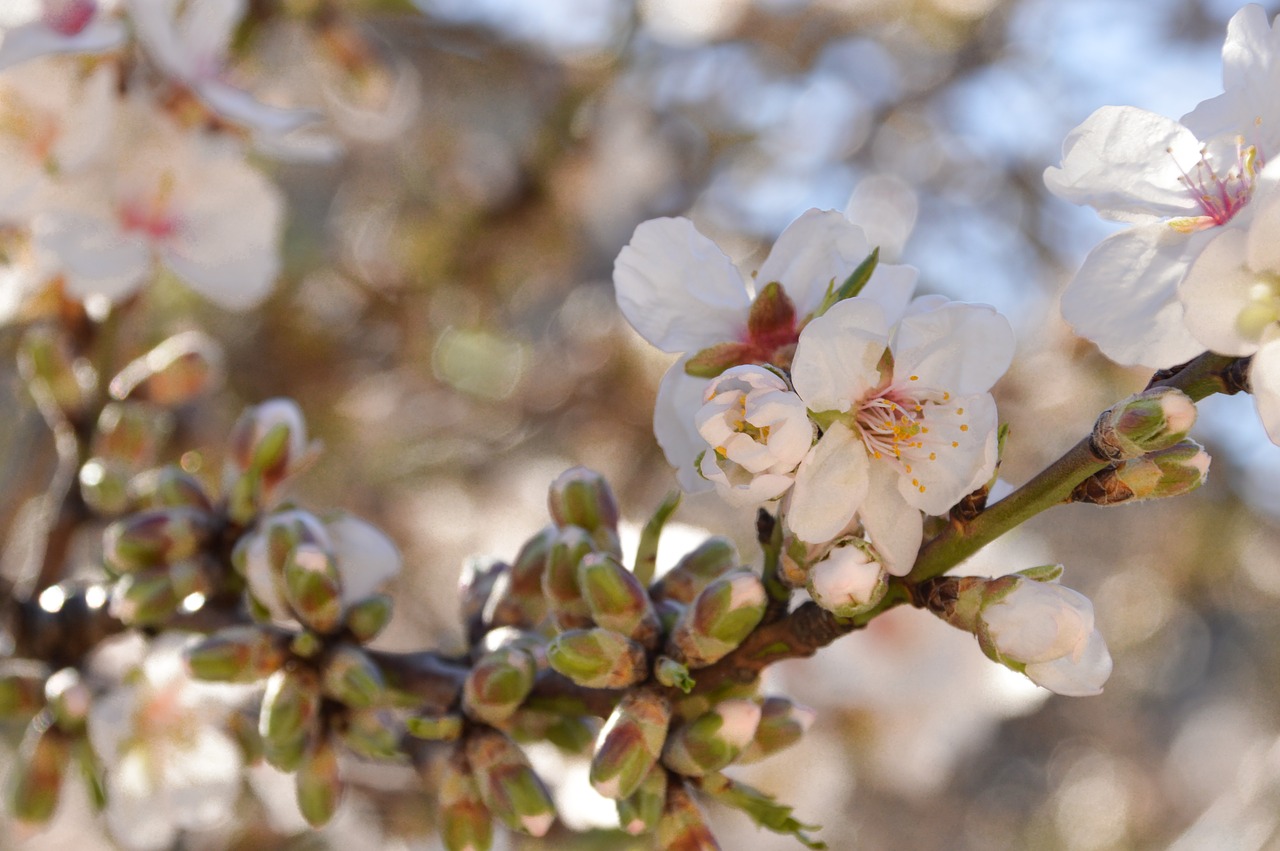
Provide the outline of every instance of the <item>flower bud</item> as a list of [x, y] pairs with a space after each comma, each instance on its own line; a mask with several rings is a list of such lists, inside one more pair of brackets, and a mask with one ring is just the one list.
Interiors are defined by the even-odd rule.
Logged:
[[427, 714], [407, 717], [405, 721], [406, 731], [414, 737], [435, 741], [452, 741], [458, 739], [464, 727], [464, 720], [462, 715], [455, 713], [445, 713], [443, 714]]
[[1120, 462], [1095, 474], [1076, 487], [1071, 496], [1071, 501], [1100, 505], [1109, 505], [1182, 495], [1198, 488], [1206, 480], [1211, 458], [1196, 441], [1185, 440], [1172, 447], [1129, 460]]
[[440, 837], [447, 851], [487, 851], [493, 846], [492, 822], [467, 763], [463, 748], [457, 748], [443, 766], [439, 776], [437, 800]]
[[245, 521], [271, 500], [277, 488], [309, 462], [317, 450], [307, 442], [306, 427], [301, 410], [291, 399], [277, 398], [247, 409], [232, 429], [228, 457], [224, 473], [225, 489], [231, 497], [229, 508], [234, 519]]
[[567, 527], [559, 533], [548, 555], [547, 565], [542, 577], [542, 588], [553, 618], [560, 629], [577, 629], [592, 625], [589, 610], [580, 590], [578, 582], [578, 567], [583, 557], [595, 550], [595, 544], [589, 533], [578, 527]]
[[212, 512], [212, 502], [200, 480], [176, 466], [171, 465], [140, 473], [131, 479], [128, 486], [130, 499], [141, 509], [154, 509], [184, 506], [207, 512]]
[[344, 790], [344, 785], [340, 778], [336, 749], [327, 736], [319, 736], [306, 751], [296, 769], [295, 786], [299, 809], [306, 820], [312, 827], [321, 827], [330, 820], [338, 807]]
[[646, 590], [635, 576], [611, 556], [599, 553], [589, 553], [579, 562], [578, 583], [593, 620], [599, 626], [627, 636], [650, 648], [657, 644], [659, 629], [659, 622]]
[[601, 528], [616, 530], [618, 522], [618, 510], [615, 498], [607, 482], [601, 474], [587, 468], [579, 466], [565, 471], [553, 481], [549, 489], [548, 504], [550, 514], [558, 527], [576, 526], [591, 532]]
[[740, 764], [756, 761], [796, 744], [817, 718], [814, 710], [783, 697], [768, 697], [761, 704], [761, 717], [751, 743], [745, 747], [736, 761]]
[[78, 472], [78, 480], [81, 494], [86, 505], [99, 515], [108, 516], [123, 514], [130, 506], [128, 487], [133, 471], [133, 467], [118, 461], [102, 458], [91, 458], [82, 465]]
[[130, 626], [148, 626], [160, 624], [173, 615], [181, 601], [171, 577], [166, 570], [147, 570], [125, 575], [112, 585], [108, 612], [113, 617]]
[[292, 771], [301, 761], [318, 718], [321, 703], [319, 688], [313, 676], [300, 669], [279, 669], [268, 678], [259, 717], [259, 733], [263, 739], [264, 755], [268, 762], [283, 771]]
[[500, 577], [510, 569], [509, 565], [496, 559], [473, 557], [466, 560], [459, 577], [459, 592], [461, 620], [464, 625], [469, 625], [481, 619], [491, 595]]
[[124, 573], [146, 568], [168, 565], [195, 556], [209, 540], [212, 530], [212, 521], [207, 513], [188, 507], [176, 507], [141, 512], [110, 524], [103, 534], [104, 559], [113, 570]]
[[55, 672], [45, 683], [45, 701], [54, 721], [64, 732], [73, 733], [83, 730], [87, 718], [93, 702], [92, 691], [75, 668], [68, 667]]
[[640, 681], [646, 674], [646, 661], [644, 648], [636, 642], [610, 630], [597, 628], [568, 631], [560, 634], [547, 646], [547, 657], [551, 667], [580, 685], [590, 688], [622, 688]]
[[27, 729], [15, 764], [11, 781], [10, 806], [13, 815], [19, 820], [37, 824], [47, 823], [56, 811], [65, 774], [71, 755], [71, 740], [64, 732], [50, 723], [48, 716], [42, 715], [33, 720]]
[[730, 540], [722, 537], [713, 537], [706, 540], [679, 560], [655, 585], [655, 596], [688, 604], [712, 581], [732, 570], [740, 563], [736, 549]]
[[687, 776], [701, 776], [721, 769], [733, 762], [752, 740], [761, 718], [761, 707], [751, 700], [730, 699], [721, 702], [708, 712], [672, 731], [668, 737], [662, 755], [663, 764], [674, 771]]
[[391, 759], [400, 755], [400, 726], [393, 712], [384, 708], [371, 707], [363, 709], [348, 709], [341, 730], [341, 736], [344, 743], [356, 753], [371, 759]]
[[297, 546], [308, 546], [332, 555], [334, 546], [327, 529], [315, 515], [301, 510], [286, 510], [264, 516], [252, 533], [241, 536], [232, 553], [231, 560], [235, 569], [245, 577], [250, 598], [273, 620], [291, 621], [296, 614], [288, 604], [284, 575], [286, 563]]
[[707, 585], [676, 623], [667, 646], [667, 655], [693, 668], [704, 667], [718, 661], [739, 645], [755, 628], [763, 617], [767, 601], [765, 589], [759, 578], [749, 571], [742, 570], [727, 574]]
[[1095, 425], [1091, 441], [1093, 448], [1100, 458], [1111, 461], [1128, 459], [1173, 446], [1183, 440], [1196, 419], [1195, 403], [1182, 392], [1173, 388], [1157, 387], [1132, 396], [1102, 414]]
[[291, 551], [283, 564], [283, 575], [286, 600], [300, 622], [319, 633], [326, 634], [335, 631], [342, 621], [342, 581], [337, 565], [331, 553], [322, 546], [314, 543], [299, 543]]
[[169, 338], [142, 356], [131, 362], [110, 381], [109, 390], [113, 398], [122, 400], [128, 398], [149, 402], [166, 407], [173, 407], [186, 403], [207, 392], [222, 381], [224, 375], [222, 350], [212, 338], [198, 331], [187, 331]]
[[548, 526], [524, 543], [511, 566], [506, 582], [499, 585], [491, 596], [485, 615], [486, 622], [494, 626], [532, 627], [540, 623], [547, 614], [547, 601], [543, 593], [542, 579], [551, 549], [559, 533], [555, 526]]
[[324, 694], [352, 708], [365, 708], [381, 702], [385, 695], [386, 685], [380, 668], [365, 652], [356, 646], [344, 643], [337, 646], [331, 654], [324, 668], [321, 683]]
[[256, 682], [269, 676], [283, 665], [287, 657], [287, 637], [281, 634], [273, 633], [256, 626], [245, 625], [224, 628], [186, 647], [184, 653], [188, 669], [194, 677], [202, 680], [241, 683]]
[[524, 650], [509, 646], [489, 652], [476, 661], [466, 679], [463, 688], [463, 706], [468, 715], [491, 725], [499, 724], [514, 714], [532, 689], [536, 672], [535, 660]]
[[30, 717], [40, 711], [44, 704], [44, 686], [50, 672], [44, 663], [23, 659], [7, 659], [0, 662], [0, 719], [7, 720]]
[[657, 829], [657, 846], [668, 851], [719, 851], [719, 846], [698, 807], [683, 782], [669, 782], [664, 810]]
[[549, 793], [520, 750], [507, 736], [495, 730], [487, 729], [474, 732], [466, 739], [465, 752], [481, 798], [490, 812], [510, 829], [538, 837], [545, 835], [554, 821], [555, 811]]
[[362, 644], [370, 642], [379, 635], [389, 622], [393, 612], [393, 599], [387, 594], [375, 594], [364, 599], [348, 608], [345, 617], [345, 625], [355, 639]]
[[43, 411], [57, 411], [63, 416], [75, 416], [87, 408], [97, 380], [94, 371], [87, 361], [75, 359], [65, 337], [50, 327], [32, 327], [22, 338], [18, 355], [20, 372]]
[[585, 753], [595, 740], [597, 730], [595, 725], [585, 717], [560, 715], [543, 728], [541, 737], [566, 753], [577, 755]]
[[881, 601], [888, 589], [887, 573], [884, 567], [863, 548], [854, 544], [835, 547], [828, 556], [810, 569], [807, 580], [807, 588], [815, 602], [838, 617], [850, 618], [868, 611]]
[[590, 768], [590, 782], [600, 795], [617, 800], [629, 798], [642, 783], [661, 755], [672, 713], [671, 701], [653, 689], [640, 689], [625, 694], [614, 709], [599, 735]]
[[153, 464], [161, 445], [168, 436], [172, 426], [172, 419], [163, 412], [143, 404], [114, 402], [104, 407], [97, 421], [92, 443], [92, 452], [94, 456], [120, 462], [127, 468], [138, 471]]
[[667, 770], [659, 764], [655, 764], [630, 797], [616, 801], [619, 821], [623, 830], [634, 837], [653, 831], [657, 826], [664, 810], [667, 792], [668, 776]]

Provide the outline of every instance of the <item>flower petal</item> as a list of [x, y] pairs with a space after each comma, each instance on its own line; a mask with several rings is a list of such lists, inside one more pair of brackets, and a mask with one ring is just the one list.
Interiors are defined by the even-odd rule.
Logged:
[[402, 562], [399, 551], [387, 535], [374, 525], [351, 514], [343, 514], [335, 519], [327, 521], [325, 527], [333, 543], [342, 582], [341, 594], [344, 605], [355, 604], [377, 593], [400, 573]]
[[1250, 382], [1256, 405], [1264, 426], [1273, 443], [1280, 445], [1280, 338], [1264, 344], [1253, 357], [1250, 374]]
[[866, 497], [869, 485], [867, 455], [861, 440], [845, 425], [835, 422], [810, 451], [798, 469], [786, 518], [788, 526], [797, 537], [808, 543], [824, 543], [833, 539], [847, 527]]
[[1012, 328], [1007, 319], [990, 306], [951, 302], [938, 308], [905, 316], [894, 333], [892, 344], [895, 378], [900, 381], [907, 376], [915, 376], [913, 387], [944, 389], [955, 396], [985, 393], [1005, 373], [1012, 361], [1015, 343]]
[[149, 250], [141, 240], [121, 232], [109, 221], [89, 215], [76, 213], [61, 213], [39, 216], [34, 223], [33, 234], [37, 252], [50, 258], [53, 264], [64, 276], [68, 294], [80, 300], [93, 295], [103, 296], [114, 302], [123, 299], [139, 287], [152, 264]]
[[923, 423], [929, 430], [924, 446], [903, 454], [902, 460], [907, 463], [910, 472], [899, 475], [897, 487], [904, 500], [913, 507], [933, 516], [942, 516], [972, 490], [974, 481], [985, 482], [994, 470], [994, 455], [988, 451], [990, 440], [997, 427], [996, 405], [991, 395], [985, 393], [955, 398], [944, 404], [925, 406]]
[[837, 287], [865, 260], [870, 251], [864, 232], [838, 211], [810, 209], [794, 220], [780, 235], [756, 276], [757, 290], [771, 282], [779, 282], [796, 307], [797, 315], [803, 317], [818, 307], [830, 285]]
[[653, 423], [655, 436], [669, 464], [675, 468], [678, 482], [682, 489], [691, 494], [710, 490], [713, 485], [697, 474], [695, 462], [698, 456], [708, 446], [695, 426], [695, 415], [702, 405], [708, 380], [689, 376], [684, 370], [688, 355], [679, 359], [663, 376], [656, 395]]
[[745, 331], [751, 296], [736, 266], [713, 241], [701, 234], [687, 218], [662, 218], [641, 223], [615, 262], [613, 277], [618, 305], [626, 319], [644, 339], [667, 352], [695, 351], [716, 343], [739, 340]]
[[859, 298], [838, 302], [822, 316], [811, 321], [801, 333], [792, 363], [792, 381], [796, 391], [812, 411], [846, 411], [880, 382], [879, 363], [888, 344], [889, 329], [880, 304]]
[[860, 509], [859, 513], [863, 526], [886, 568], [892, 575], [903, 576], [909, 573], [916, 559], [923, 538], [923, 515], [903, 499], [898, 489], [899, 476], [888, 464], [872, 462], [869, 471], [869, 492]]
[[1185, 313], [1185, 324], [1202, 346], [1219, 353], [1233, 355], [1248, 355], [1257, 349], [1258, 339], [1244, 332], [1238, 322], [1241, 312], [1250, 304], [1250, 293], [1256, 282], [1256, 276], [1245, 264], [1248, 237], [1239, 229], [1228, 229], [1209, 242], [1187, 274], [1178, 291]]
[[1267, 154], [1273, 154], [1280, 145], [1280, 105], [1273, 96], [1280, 83], [1280, 31], [1272, 28], [1265, 11], [1260, 5], [1250, 4], [1239, 10], [1228, 23], [1227, 34], [1222, 50], [1224, 90], [1222, 94], [1202, 102], [1182, 119], [1183, 124], [1203, 139], [1221, 136], [1243, 136], [1246, 143], [1257, 145]]
[[1066, 656], [1047, 662], [1027, 664], [1025, 674], [1039, 685], [1062, 696], [1092, 696], [1100, 693], [1113, 668], [1113, 662], [1102, 634], [1095, 629], [1088, 637], [1079, 657]]

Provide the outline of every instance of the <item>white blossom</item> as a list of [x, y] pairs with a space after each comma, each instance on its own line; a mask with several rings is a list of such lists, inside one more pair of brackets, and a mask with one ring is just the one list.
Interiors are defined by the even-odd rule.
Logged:
[[39, 0], [21, 15], [5, 15], [0, 22], [0, 71], [44, 55], [72, 53], [101, 53], [121, 46], [127, 37], [124, 25], [110, 14], [115, 4], [114, 0]]

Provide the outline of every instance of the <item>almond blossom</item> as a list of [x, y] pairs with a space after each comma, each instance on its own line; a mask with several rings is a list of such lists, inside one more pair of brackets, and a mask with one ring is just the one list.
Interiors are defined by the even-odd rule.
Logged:
[[24, 10], [18, 3], [18, 15], [12, 15], [12, 8], [0, 21], [0, 70], [46, 55], [69, 53], [101, 53], [122, 45], [127, 37], [123, 23], [109, 15], [116, 3], [111, 0], [40, 0]]
[[1134, 107], [1103, 106], [1070, 133], [1064, 143], [1062, 166], [1045, 169], [1044, 180], [1050, 191], [1071, 202], [1093, 206], [1102, 217], [1134, 225], [1107, 238], [1091, 252], [1062, 297], [1062, 313], [1079, 334], [1093, 340], [1106, 355], [1119, 363], [1159, 368], [1186, 361], [1204, 348], [1187, 328], [1176, 291], [1187, 271], [1218, 229], [1231, 221], [1251, 200], [1259, 168], [1280, 151], [1280, 102], [1272, 96], [1280, 45], [1260, 6], [1246, 6], [1231, 19], [1223, 49], [1225, 94], [1201, 104], [1180, 122]]
[[[819, 307], [830, 286], [838, 287], [867, 258], [870, 248], [862, 231], [839, 212], [809, 209], [785, 229], [756, 273], [743, 272], [717, 245], [685, 218], [654, 219], [640, 224], [614, 264], [614, 282], [619, 309], [643, 339], [665, 352], [696, 353], [713, 348], [731, 364], [788, 364], [804, 321]], [[695, 470], [695, 461], [706, 445], [692, 421], [702, 402], [707, 380], [686, 373], [691, 356], [680, 359], [665, 375], [659, 388], [654, 417], [655, 434], [686, 492], [707, 491], [712, 485]], [[910, 298], [918, 273], [911, 267], [880, 264], [860, 295], [883, 303], [888, 311], [900, 313]], [[780, 284], [779, 308], [770, 312], [767, 321], [751, 321], [756, 297], [772, 283]]]
[[857, 297], [838, 303], [810, 323], [801, 334], [792, 365], [792, 384], [824, 432], [798, 469], [786, 516], [788, 526], [800, 540], [813, 544], [834, 540], [858, 517], [890, 574], [903, 575], [910, 570], [922, 538], [922, 513], [939, 516], [991, 477], [996, 461], [996, 410], [989, 389], [1011, 364], [1014, 342], [1010, 323], [988, 306], [953, 303], [932, 296], [917, 300], [899, 320], [875, 302]]

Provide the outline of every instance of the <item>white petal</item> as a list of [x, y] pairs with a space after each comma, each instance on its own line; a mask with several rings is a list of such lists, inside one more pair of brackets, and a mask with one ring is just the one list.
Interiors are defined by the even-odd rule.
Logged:
[[142, 282], [152, 265], [149, 249], [140, 239], [122, 232], [111, 221], [74, 212], [40, 216], [33, 225], [33, 234], [38, 251], [52, 256], [65, 278], [68, 293], [78, 299], [99, 294], [113, 301], [118, 301], [135, 291]]
[[1250, 382], [1256, 405], [1264, 426], [1273, 443], [1280, 445], [1280, 340], [1271, 340], [1261, 347], [1254, 356], [1250, 370]]
[[794, 303], [798, 317], [803, 317], [817, 308], [832, 281], [837, 288], [865, 260], [870, 251], [863, 231], [838, 211], [811, 209], [802, 214], [782, 232], [756, 275], [756, 290], [771, 282], [780, 282]]
[[201, 99], [222, 116], [231, 121], [270, 134], [285, 133], [317, 120], [321, 115], [314, 110], [278, 107], [262, 103], [249, 93], [218, 80], [203, 80], [195, 88]]
[[325, 527], [333, 542], [337, 562], [342, 579], [342, 598], [344, 605], [351, 605], [377, 593], [400, 573], [402, 563], [400, 553], [388, 536], [375, 526], [353, 515], [345, 514], [325, 523]]
[[818, 441], [798, 469], [786, 518], [788, 526], [797, 537], [808, 543], [824, 543], [833, 539], [846, 528], [864, 501], [869, 484], [867, 455], [861, 440], [844, 424], [834, 423]]
[[911, 301], [919, 275], [918, 270], [913, 266], [885, 264], [880, 263], [858, 297], [878, 303], [882, 308], [887, 322], [891, 326], [899, 321], [906, 312]]
[[910, 572], [921, 545], [923, 534], [923, 515], [903, 499], [898, 489], [899, 476], [888, 464], [871, 462], [869, 472], [869, 490], [859, 512], [863, 526], [890, 575], [903, 576]]
[[1012, 361], [1015, 343], [1012, 328], [1006, 318], [987, 305], [950, 303], [937, 309], [905, 316], [895, 331], [892, 343], [895, 379], [900, 382], [907, 376], [919, 376], [910, 384], [924, 388], [943, 389], [956, 396], [984, 393], [1005, 373]]
[[1280, 273], [1280, 192], [1273, 190], [1265, 199], [1259, 198], [1254, 203], [1253, 215], [1249, 224], [1247, 246], [1247, 264], [1253, 271], [1262, 272]]
[[801, 333], [792, 364], [792, 381], [796, 391], [812, 411], [847, 411], [881, 381], [878, 366], [888, 342], [888, 328], [882, 308], [874, 302], [853, 298], [836, 304], [823, 315], [810, 322]]
[[197, 64], [208, 57], [195, 55], [180, 41], [176, 28], [175, 18], [180, 0], [128, 0], [127, 5], [136, 34], [154, 61], [168, 74], [189, 82], [196, 74]]
[[182, 747], [172, 749], [164, 767], [163, 800], [161, 804], [176, 825], [189, 830], [208, 829], [232, 816], [240, 788], [241, 752], [233, 740], [212, 725], [202, 724], [194, 731], [194, 735], [181, 741]]
[[1168, 118], [1133, 107], [1103, 106], [1072, 131], [1064, 142], [1062, 167], [1045, 169], [1044, 180], [1049, 190], [1072, 203], [1092, 205], [1104, 218], [1135, 222], [1150, 221], [1152, 217], [1178, 217], [1199, 213], [1198, 201], [1178, 179], [1200, 160], [1200, 143], [1188, 129]]
[[1245, 266], [1247, 238], [1245, 233], [1237, 229], [1226, 229], [1207, 245], [1189, 271], [1179, 289], [1179, 296], [1184, 307], [1186, 324], [1201, 346], [1222, 354], [1248, 355], [1257, 349], [1258, 339], [1243, 332], [1238, 322], [1242, 310], [1249, 305], [1251, 291], [1258, 277]]
[[1060, 695], [1069, 696], [1092, 696], [1100, 693], [1112, 670], [1113, 663], [1104, 639], [1096, 629], [1089, 636], [1078, 658], [1068, 655], [1049, 662], [1027, 664], [1025, 673], [1033, 682]]
[[683, 218], [662, 218], [641, 223], [615, 262], [613, 277], [618, 305], [626, 319], [646, 341], [667, 352], [693, 352], [719, 342], [736, 341], [745, 333], [751, 297], [737, 268], [715, 243], [697, 231], [692, 222]]
[[64, 36], [39, 21], [33, 22], [6, 30], [0, 43], [0, 70], [47, 54], [78, 53], [102, 53], [123, 44], [126, 37], [125, 26], [118, 20], [99, 19], [92, 22], [74, 36]]
[[188, 3], [182, 7], [180, 16], [173, 21], [178, 42], [188, 55], [200, 61], [206, 67], [197, 68], [197, 72], [210, 73], [216, 69], [216, 65], [227, 53], [235, 28], [245, 13], [248, 0], [202, 0], [198, 3]]
[[681, 357], [663, 376], [656, 396], [653, 425], [656, 439], [669, 463], [675, 468], [679, 484], [688, 493], [706, 492], [712, 488], [711, 484], [698, 475], [695, 464], [698, 455], [708, 446], [695, 427], [695, 415], [702, 405], [707, 380], [690, 376], [683, 370], [688, 357]]
[[107, 823], [116, 839], [125, 847], [134, 851], [159, 851], [172, 845], [178, 831], [171, 814], [158, 800], [162, 793], [163, 779], [153, 769], [151, 756], [146, 745], [132, 747], [122, 759], [107, 771], [106, 782], [109, 804], [106, 811]]
[[1273, 95], [1280, 85], [1280, 30], [1273, 29], [1262, 7], [1252, 3], [1239, 10], [1229, 22], [1223, 49], [1224, 93], [1201, 103], [1183, 119], [1183, 124], [1202, 138], [1243, 135], [1246, 144], [1258, 145], [1265, 155], [1274, 155], [1280, 142], [1280, 107]]
[[904, 452], [902, 461], [910, 466], [910, 472], [899, 475], [897, 488], [906, 502], [927, 514], [941, 516], [972, 490], [974, 481], [985, 482], [994, 470], [994, 457], [987, 449], [997, 426], [996, 404], [990, 394], [954, 398], [944, 405], [925, 405], [924, 424], [929, 430], [923, 447]]
[[1137, 226], [1109, 236], [1091, 252], [1062, 297], [1062, 314], [1078, 334], [1094, 342], [1110, 358], [1120, 364], [1162, 368], [1186, 361], [1204, 350], [1185, 326], [1182, 307], [1177, 298], [1177, 287], [1213, 232], [1183, 233], [1161, 222]]

